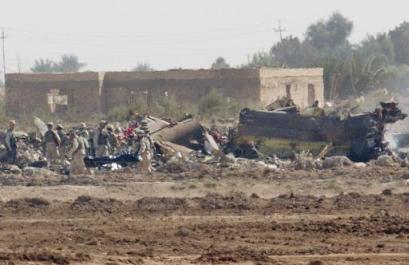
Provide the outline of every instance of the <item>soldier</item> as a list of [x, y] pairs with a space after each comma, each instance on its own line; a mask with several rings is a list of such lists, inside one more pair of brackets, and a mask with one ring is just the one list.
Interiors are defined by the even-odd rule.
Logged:
[[85, 150], [85, 154], [88, 155], [90, 152], [90, 148], [91, 148], [89, 140], [90, 140], [90, 137], [89, 132], [88, 132], [86, 123], [81, 123], [79, 129], [78, 137], [83, 141]]
[[113, 127], [109, 125], [108, 127], [107, 125], [108, 142], [110, 148], [109, 151], [112, 154], [114, 154], [119, 146], [119, 142], [117, 137], [113, 130]]
[[43, 149], [44, 147], [46, 157], [49, 165], [54, 164], [57, 159], [60, 158], [59, 152], [59, 148], [61, 144], [61, 140], [58, 134], [58, 133], [53, 130], [53, 124], [54, 123], [50, 122], [46, 125], [48, 129], [43, 138]]
[[14, 130], [16, 123], [13, 119], [9, 123], [9, 127], [7, 130], [5, 138], [5, 145], [7, 152], [7, 162], [13, 164], [17, 163], [16, 162], [17, 154], [17, 142], [16, 138], [14, 134]]
[[71, 130], [69, 134], [69, 138], [71, 142], [71, 146], [72, 146], [68, 153], [69, 158], [71, 159], [70, 168], [70, 174], [73, 175], [87, 174], [88, 172], [84, 162], [85, 153], [85, 149], [83, 141], [76, 134], [74, 130]]
[[81, 123], [79, 127], [79, 136], [81, 136], [85, 138], [85, 139], [89, 139], [89, 134], [86, 123]]
[[141, 123], [141, 127], [140, 129], [144, 132], [138, 136], [140, 137], [139, 146], [138, 156], [139, 156], [141, 160], [138, 165], [137, 168], [141, 173], [150, 174], [153, 170], [151, 161], [153, 157], [153, 150], [154, 146], [153, 145], [153, 141], [150, 136], [148, 125], [146, 121], [142, 121]]
[[315, 100], [311, 107], [313, 112], [313, 114], [312, 115], [316, 117], [322, 117], [326, 115], [325, 112], [325, 110], [323, 108], [319, 107], [319, 100]]
[[144, 133], [142, 130], [138, 129], [134, 129], [132, 133], [133, 134], [129, 134], [126, 140], [127, 141], [126, 144], [128, 147], [128, 152], [132, 154], [138, 154], [140, 147], [140, 141]]
[[59, 148], [60, 158], [62, 162], [65, 158], [66, 153], [69, 145], [69, 140], [65, 132], [64, 131], [64, 127], [60, 124], [58, 124], [56, 128], [57, 129], [57, 133], [60, 139], [60, 143]]
[[109, 155], [108, 152], [109, 150], [108, 135], [105, 129], [107, 122], [102, 120], [99, 125], [99, 127], [95, 130], [93, 140], [93, 142], [95, 150], [95, 157], [97, 158], [106, 157]]

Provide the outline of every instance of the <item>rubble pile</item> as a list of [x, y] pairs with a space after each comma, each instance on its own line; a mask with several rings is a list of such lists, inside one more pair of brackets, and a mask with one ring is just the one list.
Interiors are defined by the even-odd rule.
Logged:
[[328, 169], [333, 168], [347, 166], [352, 166], [353, 164], [353, 162], [348, 158], [344, 156], [334, 156], [332, 157], [326, 157], [323, 161], [322, 166], [324, 169]]
[[[51, 176], [57, 173], [68, 174], [75, 160], [74, 155], [79, 151], [84, 154], [80, 161], [89, 171], [106, 172], [136, 168], [135, 172], [150, 173], [154, 170], [169, 173], [178, 173], [203, 170], [205, 166], [222, 167], [264, 168], [268, 170], [324, 170], [349, 166], [364, 167], [372, 160], [371, 165], [387, 167], [398, 165], [404, 166], [409, 164], [406, 156], [393, 156], [387, 148], [388, 144], [384, 141], [385, 125], [406, 118], [395, 103], [381, 103], [381, 107], [371, 112], [345, 118], [324, 116], [322, 111], [309, 111], [310, 114], [301, 114], [296, 106], [279, 104], [279, 108], [274, 110], [274, 105], [269, 105], [269, 111], [253, 111], [245, 108], [240, 114], [240, 123], [236, 128], [219, 130], [215, 125], [208, 129], [188, 115], [178, 122], [167, 121], [145, 115], [135, 117], [126, 124], [115, 123], [111, 125], [102, 120], [97, 128], [89, 128], [84, 124], [64, 130], [62, 125], [57, 125], [57, 132], [53, 134], [52, 123], [46, 124], [38, 118], [33, 119], [38, 132], [32, 133], [14, 132], [17, 143], [17, 154], [15, 163], [7, 163], [8, 151], [3, 146], [0, 150], [0, 172], [4, 174], [23, 174], [29, 176], [41, 175]], [[56, 138], [56, 152], [60, 153], [53, 162], [48, 158], [44, 141], [49, 130]], [[1, 135], [4, 144], [6, 135]], [[75, 144], [77, 149], [72, 149]]]
[[18, 142], [18, 150], [19, 150], [16, 163], [17, 167], [24, 168], [30, 166], [34, 166], [38, 163], [38, 167], [44, 166], [46, 165], [45, 158], [41, 150], [41, 139], [27, 135], [27, 137], [20, 138]]
[[[45, 167], [47, 164], [46, 160], [41, 149], [41, 139], [37, 138], [35, 133], [30, 133], [30, 134], [23, 132], [16, 132], [17, 144], [17, 148], [18, 152], [16, 161], [14, 165], [7, 163], [7, 152], [5, 146], [0, 146], [0, 160], [1, 162], [0, 167], [0, 171], [3, 173], [18, 174], [22, 173], [24, 168], [38, 168]], [[0, 138], [4, 139], [4, 135]]]

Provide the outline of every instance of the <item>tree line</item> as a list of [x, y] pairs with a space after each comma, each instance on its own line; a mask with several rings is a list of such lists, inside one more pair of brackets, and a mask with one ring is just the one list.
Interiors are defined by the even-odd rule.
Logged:
[[50, 59], [44, 59], [42, 58], [35, 60], [34, 64], [31, 68], [32, 73], [33, 72], [77, 72], [81, 70], [86, 64], [80, 62], [78, 57], [74, 55], [73, 55], [65, 54], [67, 55], [62, 55], [59, 61], [55, 61]]
[[[293, 36], [289, 36], [274, 44], [268, 52], [256, 52], [246, 64], [240, 66], [244, 68], [252, 68], [264, 66], [268, 67], [301, 68], [320, 67], [324, 68], [324, 77], [327, 99], [344, 98], [352, 95], [357, 96], [375, 89], [386, 87], [401, 90], [409, 87], [409, 22], [404, 22], [388, 32], [369, 35], [358, 44], [350, 43], [349, 38], [353, 30], [354, 23], [337, 11], [327, 19], [318, 21], [307, 28], [303, 39]], [[226, 62], [219, 57], [216, 62], [221, 61]]]

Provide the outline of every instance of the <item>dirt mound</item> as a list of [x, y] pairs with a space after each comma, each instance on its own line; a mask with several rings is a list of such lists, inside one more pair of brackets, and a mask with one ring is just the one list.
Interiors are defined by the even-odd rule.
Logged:
[[324, 159], [323, 163], [323, 167], [324, 169], [339, 168], [343, 167], [352, 166], [353, 164], [353, 162], [348, 158], [344, 156], [334, 156], [332, 157], [328, 157]]
[[25, 177], [20, 175], [2, 175], [0, 179], [0, 185], [3, 186], [15, 186], [19, 184], [25, 184], [26, 182]]
[[177, 233], [176, 231], [175, 236], [180, 237], [187, 237], [191, 234], [191, 230], [185, 227], [181, 226], [179, 228], [178, 226]]
[[[223, 210], [230, 213], [241, 214], [245, 211], [248, 213], [257, 213], [270, 214], [275, 213], [298, 214], [302, 213], [317, 214], [331, 214], [351, 212], [361, 215], [382, 212], [393, 215], [401, 210], [404, 210], [409, 202], [409, 194], [395, 194], [385, 190], [382, 194], [372, 195], [367, 195], [356, 193], [341, 194], [334, 197], [318, 197], [310, 195], [302, 195], [288, 194], [269, 199], [261, 198], [255, 194], [248, 196], [244, 193], [229, 193], [225, 194], [217, 193], [208, 193], [203, 197], [185, 198], [163, 197], [145, 197], [135, 201], [123, 201], [110, 198], [99, 198], [88, 196], [81, 196], [77, 198], [71, 203], [56, 201], [50, 202], [41, 198], [28, 198], [16, 199], [0, 204], [0, 210], [12, 210], [17, 214], [24, 213], [25, 210], [29, 211], [33, 209], [47, 209], [59, 211], [66, 211], [77, 214], [85, 214], [95, 212], [115, 214], [127, 213], [137, 215], [141, 212], [160, 214], [168, 214], [171, 212], [175, 214], [184, 214], [188, 212], [195, 215], [200, 214], [204, 211], [218, 213]], [[43, 210], [38, 214], [45, 214]]]
[[202, 209], [210, 210], [219, 209], [238, 209], [242, 210], [251, 209], [253, 205], [252, 201], [246, 194], [242, 193], [235, 193], [228, 195], [223, 195], [215, 193], [211, 193], [201, 198], [196, 198], [199, 204]]
[[187, 200], [184, 198], [170, 198], [148, 197], [144, 197], [144, 198], [137, 200], [135, 206], [137, 210], [144, 211], [152, 212], [165, 211], [174, 211], [187, 208]]
[[93, 176], [76, 176], [74, 177], [69, 177], [61, 178], [59, 183], [57, 184], [62, 185], [92, 185], [96, 186], [101, 185], [101, 178], [99, 179], [97, 179]]
[[7, 208], [11, 208], [17, 210], [25, 210], [29, 208], [37, 209], [42, 208], [47, 208], [50, 206], [50, 202], [42, 198], [23, 198], [21, 199], [16, 199], [6, 202], [5, 207]]
[[311, 211], [315, 209], [318, 209], [323, 207], [324, 198], [317, 197], [313, 196], [303, 196], [290, 194], [288, 195], [280, 195], [279, 197], [270, 199], [269, 207], [273, 209], [273, 211], [283, 211], [290, 210], [293, 212], [304, 212]]
[[167, 164], [163, 166], [160, 170], [160, 172], [169, 173], [182, 173], [187, 172], [191, 170], [191, 168], [184, 163], [167, 163]]
[[315, 261], [311, 261], [307, 264], [310, 265], [324, 265], [324, 263], [322, 261], [318, 260], [313, 260]]
[[392, 196], [393, 194], [392, 190], [390, 189], [386, 189], [382, 191], [382, 195], [387, 196]]
[[382, 205], [385, 200], [381, 195], [364, 195], [357, 193], [354, 192], [346, 194], [341, 194], [335, 197], [334, 197], [333, 205], [339, 209], [362, 209]]
[[387, 234], [388, 235], [405, 235], [409, 234], [409, 219], [395, 216], [358, 216], [360, 217], [341, 218], [325, 221], [308, 221], [302, 220], [295, 223], [281, 223], [273, 222], [271, 228], [274, 231], [289, 231], [309, 233], [332, 234], [348, 234], [356, 236], [364, 237]]
[[364, 223], [367, 222], [374, 227], [373, 228], [372, 230], [374, 230], [378, 233], [384, 233], [388, 235], [396, 234], [398, 235], [403, 234], [408, 235], [409, 233], [409, 219], [407, 218], [402, 217], [398, 216], [391, 216], [387, 215], [383, 216], [375, 215], [373, 215], [369, 217], [365, 219], [366, 218], [361, 218], [360, 222]]
[[266, 251], [258, 251], [250, 249], [244, 247], [240, 247], [233, 250], [222, 250], [210, 249], [207, 253], [203, 254], [198, 258], [197, 257], [196, 262], [200, 263], [221, 264], [229, 263], [250, 262], [258, 262], [258, 264], [271, 261]]
[[35, 262], [48, 263], [62, 265], [70, 264], [71, 261], [80, 262], [88, 261], [91, 259], [89, 255], [81, 253], [77, 253], [76, 255], [64, 255], [57, 253], [50, 252], [46, 250], [38, 251], [18, 253], [8, 253], [4, 252], [0, 253], [0, 261], [10, 262], [6, 264], [14, 264], [13, 261], [31, 262]]
[[109, 198], [96, 198], [89, 196], [79, 196], [71, 205], [71, 209], [76, 211], [87, 212], [105, 212], [109, 213], [116, 212], [123, 206], [122, 202], [115, 199]]

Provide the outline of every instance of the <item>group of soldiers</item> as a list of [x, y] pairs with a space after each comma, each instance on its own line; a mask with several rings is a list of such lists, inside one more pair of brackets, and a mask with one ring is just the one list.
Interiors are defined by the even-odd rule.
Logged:
[[[123, 132], [119, 130], [114, 131], [113, 127], [109, 125], [106, 121], [100, 121], [99, 125], [93, 130], [89, 130], [84, 122], [76, 130], [72, 129], [66, 134], [64, 127], [60, 123], [56, 126], [51, 122], [47, 123], [47, 129], [42, 138], [42, 148], [49, 167], [61, 164], [68, 159], [70, 162], [70, 174], [75, 175], [90, 173], [85, 164], [84, 159], [87, 155], [97, 158], [109, 157], [111, 155], [115, 155], [124, 145], [129, 148], [130, 152], [138, 156], [139, 160], [137, 167], [138, 171], [142, 173], [152, 173], [152, 160], [154, 153], [154, 144], [149, 132], [148, 124], [146, 120], [142, 120], [135, 126], [131, 127], [132, 133], [132, 137], [123, 137]], [[4, 143], [7, 151], [7, 159], [9, 163], [15, 164], [17, 157], [17, 140], [14, 133], [16, 123], [13, 119], [9, 124]]]
[[81, 174], [85, 174], [89, 173], [85, 165], [84, 160], [86, 153], [87, 141], [82, 132], [78, 133], [71, 129], [68, 134], [64, 131], [64, 127], [60, 124], [56, 125], [56, 130], [54, 130], [54, 125], [51, 121], [47, 125], [47, 130], [44, 135], [42, 140], [42, 144], [45, 155], [49, 166], [61, 163], [67, 158], [71, 159], [70, 166], [70, 173], [74, 175]]
[[127, 129], [123, 130], [119, 129], [115, 132], [112, 126], [108, 125], [106, 121], [101, 121], [98, 127], [94, 132], [92, 142], [95, 152], [95, 157], [98, 158], [106, 157], [119, 151], [119, 149], [126, 147], [129, 153], [137, 155], [139, 162], [137, 166], [138, 172], [143, 173], [151, 173], [153, 169], [152, 166], [152, 159], [155, 153], [154, 142], [150, 135], [147, 119], [145, 118], [136, 123], [130, 125]]

